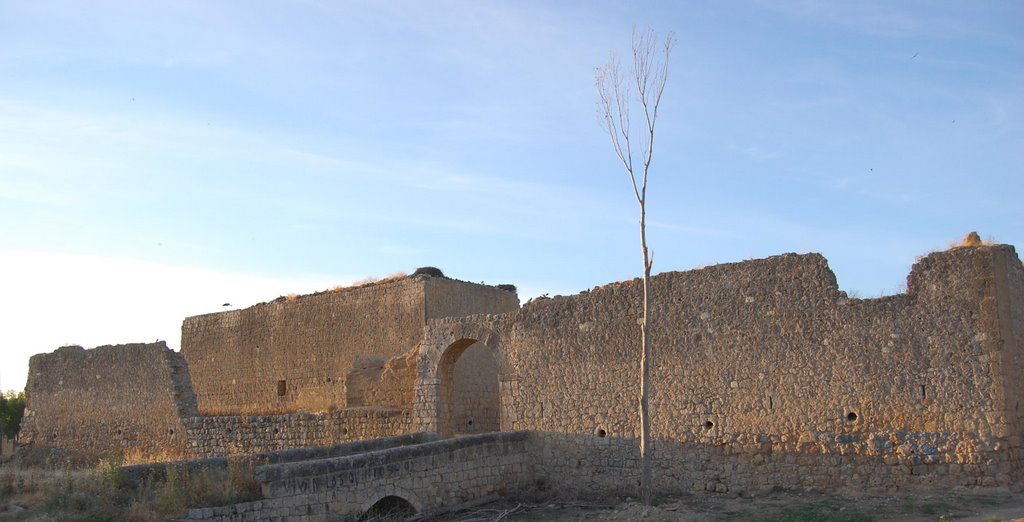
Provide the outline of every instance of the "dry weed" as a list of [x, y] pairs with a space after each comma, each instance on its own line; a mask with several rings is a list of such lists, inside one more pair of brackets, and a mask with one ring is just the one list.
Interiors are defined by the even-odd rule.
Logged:
[[980, 246], [982, 245], [982, 241], [979, 235], [976, 231], [972, 231], [964, 236], [961, 242], [960, 246], [973, 247]]
[[96, 467], [80, 469], [56, 469], [28, 468], [15, 464], [0, 466], [0, 512], [18, 511], [17, 520], [125, 520], [143, 522], [183, 518], [186, 508], [227, 505], [261, 498], [261, 484], [255, 479], [254, 464], [250, 459], [230, 459], [227, 468], [205, 469], [189, 473], [174, 467], [168, 467], [165, 480], [147, 480], [135, 487], [124, 484], [119, 459], [102, 460]]

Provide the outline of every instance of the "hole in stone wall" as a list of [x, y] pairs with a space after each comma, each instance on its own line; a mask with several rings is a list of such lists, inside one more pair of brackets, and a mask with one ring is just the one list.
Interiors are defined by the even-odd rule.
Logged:
[[332, 378], [331, 377], [327, 377], [326, 380], [327, 383], [331, 383], [332, 382]]
[[773, 408], [773, 398], [770, 394], [769, 396], [769, 409], [772, 410]]
[[56, 440], [58, 438], [58, 434], [57, 432], [53, 432], [51, 436], [52, 441], [53, 440]]
[[348, 429], [346, 428], [342, 428], [341, 432], [343, 435], [347, 435], [348, 433]]
[[715, 424], [710, 420], [709, 420], [704, 423], [704, 429], [707, 430], [714, 428]]
[[122, 436], [123, 434], [123, 430], [119, 428], [116, 431], [116, 435], [118, 436]]
[[600, 438], [603, 438], [607, 436], [606, 430], [602, 429], [603, 428], [598, 428], [595, 432], [596, 436]]
[[286, 380], [277, 380], [277, 396], [282, 397], [286, 395], [287, 391], [287, 385]]
[[168, 434], [169, 436], [173, 436], [174, 434], [174, 430], [175, 429], [172, 428], [168, 429]]
[[926, 385], [922, 384], [920, 386], [921, 399], [923, 400], [927, 398], [926, 389]]
[[473, 420], [471, 419], [470, 418], [467, 422], [467, 426], [472, 426], [473, 424]]
[[848, 413], [846, 417], [848, 421], [853, 422], [857, 421], [858, 417], [857, 413], [851, 411], [851, 412]]

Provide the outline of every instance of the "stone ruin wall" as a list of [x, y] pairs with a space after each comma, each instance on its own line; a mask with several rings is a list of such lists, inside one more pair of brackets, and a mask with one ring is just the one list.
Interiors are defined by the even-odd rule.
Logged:
[[[444, 278], [413, 277], [398, 281], [280, 300], [244, 309], [187, 318], [183, 325], [182, 354], [169, 350], [165, 344], [108, 346], [89, 350], [71, 346], [32, 358], [28, 389], [30, 402], [25, 424], [26, 441], [39, 446], [62, 448], [93, 456], [120, 452], [136, 460], [233, 455], [404, 434], [415, 430], [411, 418], [416, 377], [415, 354], [426, 319], [478, 309], [488, 312], [506, 312], [519, 308], [516, 292]], [[460, 365], [460, 376], [475, 392], [491, 360], [467, 358]], [[285, 381], [284, 396], [278, 396], [278, 381]]]
[[997, 375], [1005, 391], [1004, 403], [999, 407], [1007, 412], [1007, 444], [1010, 461], [1014, 467], [1013, 473], [1018, 482], [1024, 482], [1024, 270], [1020, 269], [1020, 262], [1016, 257], [1007, 255], [1004, 259], [997, 263], [993, 281], [996, 291], [990, 305], [995, 311], [987, 316], [991, 320], [996, 320], [998, 324], [998, 337], [986, 340], [989, 348], [998, 354], [998, 359], [993, 359], [993, 365], [1000, 365], [1002, 372]]
[[315, 446], [325, 446], [346, 442], [381, 438], [413, 433], [415, 429], [409, 411], [362, 408], [356, 408], [320, 413], [300, 413], [260, 416], [200, 416], [183, 419], [188, 439], [188, 458], [205, 458], [238, 455], [252, 455], [257, 453]]
[[[186, 318], [182, 328], [182, 352], [193, 375], [200, 413], [207, 415], [234, 414], [267, 414], [302, 411], [325, 411], [350, 406], [379, 406], [406, 409], [412, 407], [411, 380], [415, 378], [415, 367], [405, 364], [406, 354], [414, 350], [421, 339], [426, 320], [475, 313], [503, 313], [519, 308], [516, 292], [440, 277], [413, 276], [397, 281], [285, 299], [238, 310]], [[359, 386], [350, 390], [346, 384], [350, 379]]]
[[63, 347], [51, 353], [34, 355], [30, 360], [26, 412], [20, 436], [20, 443], [62, 448], [87, 454], [165, 455], [174, 458], [185, 453], [187, 445], [186, 428], [180, 419], [197, 414], [188, 372], [180, 354], [171, 350], [162, 342], [108, 346], [87, 350], [79, 346]]
[[[1021, 486], [1024, 385], [1024, 272], [1012, 246], [956, 248], [924, 257], [910, 272], [907, 294], [874, 299], [851, 299], [837, 288], [835, 277], [822, 256], [793, 254], [654, 277], [652, 403], [656, 489], [663, 491], [756, 491], [778, 486], [860, 491], [886, 491], [918, 487]], [[497, 334], [498, 342], [459, 345], [454, 361], [454, 405], [448, 409], [457, 433], [476, 431], [463, 426], [472, 417], [481, 432], [499, 408], [501, 430], [532, 430], [534, 473], [551, 487], [568, 494], [634, 493], [638, 470], [636, 405], [640, 282], [627, 280], [573, 296], [537, 300], [510, 314], [429, 321], [429, 328], [465, 323]], [[337, 372], [343, 382], [364, 369], [360, 406], [337, 411], [260, 416], [198, 416], [190, 413], [170, 349], [128, 348], [115, 356], [114, 347], [85, 351], [67, 348], [33, 358], [25, 430], [37, 444], [98, 449], [106, 439], [119, 447], [185, 447], [191, 455], [212, 457], [415, 432], [423, 421], [407, 407], [411, 382], [418, 401], [424, 373], [423, 345], [361, 367], [355, 361]], [[198, 325], [224, 320], [223, 336], [240, 331], [229, 313], [188, 319]], [[306, 320], [304, 331], [318, 331], [312, 310], [300, 308], [289, 317]], [[452, 310], [425, 298], [423, 323], [433, 310]], [[74, 408], [79, 402], [102, 405], [93, 412]], [[459, 285], [431, 286], [440, 296]], [[500, 381], [500, 399], [487, 394]], [[205, 364], [229, 364], [218, 357]], [[122, 368], [144, 369], [129, 375]]]
[[200, 412], [204, 415], [278, 413], [307, 410], [318, 411], [346, 404], [345, 377], [358, 358], [387, 358], [401, 353], [418, 342], [424, 322], [422, 281], [409, 278], [390, 283], [300, 297], [290, 301], [284, 299], [243, 309], [186, 318], [182, 327], [182, 351], [193, 377]]
[[[790, 255], [655, 276], [653, 280], [651, 398], [656, 488], [665, 491], [752, 491], [779, 486], [882, 491], [919, 486], [1020, 486], [1021, 472], [1022, 324], [1023, 271], [1012, 246], [959, 248], [927, 256], [916, 265], [908, 279], [908, 293], [879, 299], [852, 299], [838, 290], [834, 275], [821, 255]], [[630, 280], [573, 296], [535, 301], [493, 324], [505, 337], [498, 357], [506, 358], [503, 429], [540, 431], [538, 474], [549, 476], [556, 491], [633, 493], [638, 475], [638, 353], [641, 284]]]

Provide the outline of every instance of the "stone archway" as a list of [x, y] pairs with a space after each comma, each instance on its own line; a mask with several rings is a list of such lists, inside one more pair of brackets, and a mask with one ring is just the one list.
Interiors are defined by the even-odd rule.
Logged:
[[473, 316], [462, 318], [449, 318], [430, 321], [426, 327], [424, 339], [421, 345], [416, 390], [416, 417], [420, 430], [435, 432], [446, 438], [461, 434], [483, 433], [508, 429], [511, 421], [508, 414], [509, 392], [515, 378], [509, 370], [509, 364], [501, 341], [500, 316]]
[[459, 435], [493, 432], [500, 430], [500, 405], [498, 368], [493, 356], [486, 346], [475, 339], [463, 338], [451, 343], [440, 358], [437, 372], [440, 390], [440, 406], [438, 418], [439, 433], [444, 437]]
[[359, 521], [405, 520], [424, 511], [425, 505], [410, 491], [397, 487], [389, 487], [368, 498], [359, 509]]

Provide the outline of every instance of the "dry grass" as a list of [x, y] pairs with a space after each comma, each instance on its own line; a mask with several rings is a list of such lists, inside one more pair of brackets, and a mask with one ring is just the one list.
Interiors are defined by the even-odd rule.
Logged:
[[27, 520], [80, 521], [91, 520], [122, 520], [143, 522], [181, 518], [189, 507], [226, 505], [260, 498], [260, 484], [254, 479], [253, 463], [243, 460], [230, 460], [227, 469], [207, 469], [191, 474], [184, 474], [172, 468], [168, 470], [166, 479], [158, 482], [148, 481], [134, 488], [126, 487], [122, 479], [119, 462], [105, 461], [94, 467], [81, 469], [53, 469], [33, 468], [12, 464], [0, 465], [0, 519], [16, 521]]
[[351, 289], [361, 288], [374, 285], [400, 281], [409, 277], [405, 272], [395, 272], [383, 278], [367, 277], [356, 281], [347, 286], [339, 285], [334, 287], [329, 290], [331, 292], [338, 292]]
[[108, 458], [107, 461], [123, 465], [130, 465], [145, 464], [183, 460], [190, 458], [188, 454], [178, 450], [162, 449], [155, 451], [146, 451], [140, 448], [128, 448], [121, 457]]
[[982, 241], [977, 232], [973, 231], [964, 236], [961, 242], [961, 246], [969, 246], [967, 247], [982, 246]]
[[290, 293], [285, 296], [285, 300], [288, 302], [293, 302], [298, 300], [299, 296], [299, 295], [294, 293]]
[[988, 236], [983, 240], [975, 230], [966, 234], [961, 240], [950, 242], [949, 249], [964, 247], [990, 246], [999, 244], [998, 240], [992, 236]]

